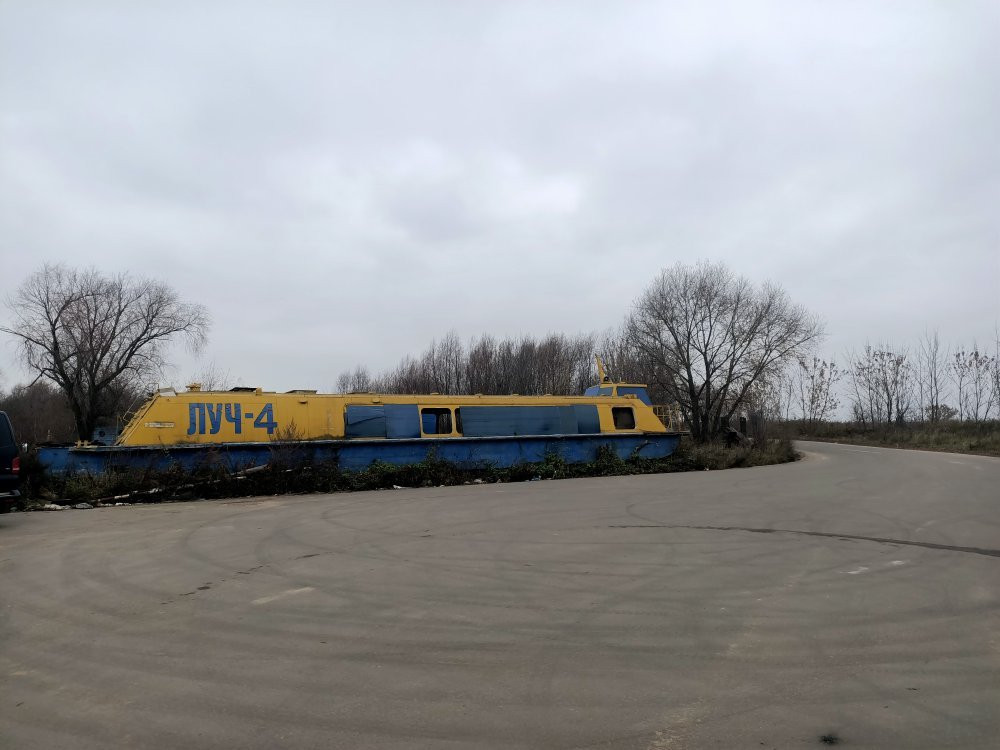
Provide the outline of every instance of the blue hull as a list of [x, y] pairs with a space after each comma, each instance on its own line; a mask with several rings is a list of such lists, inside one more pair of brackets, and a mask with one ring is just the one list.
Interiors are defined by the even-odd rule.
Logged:
[[113, 467], [165, 470], [177, 465], [186, 470], [215, 466], [236, 471], [277, 461], [286, 465], [313, 463], [334, 463], [343, 471], [365, 470], [375, 461], [401, 466], [418, 463], [432, 455], [461, 467], [471, 469], [487, 466], [502, 468], [544, 461], [547, 455], [558, 455], [568, 463], [594, 462], [601, 446], [607, 445], [620, 457], [663, 458], [673, 454], [681, 437], [676, 433], [648, 433], [644, 434], [592, 434], [501, 437], [350, 440], [327, 440], [281, 443], [251, 443], [155, 447], [40, 448], [39, 458], [49, 471], [101, 473]]

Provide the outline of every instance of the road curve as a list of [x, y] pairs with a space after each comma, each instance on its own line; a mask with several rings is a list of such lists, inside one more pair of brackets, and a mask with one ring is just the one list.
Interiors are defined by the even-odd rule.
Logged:
[[786, 748], [823, 746], [821, 738], [851, 747], [996, 748], [1000, 729], [1000, 459], [803, 442], [806, 459], [793, 465], [715, 472], [221, 501], [0, 516], [0, 747], [8, 748], [430, 748]]

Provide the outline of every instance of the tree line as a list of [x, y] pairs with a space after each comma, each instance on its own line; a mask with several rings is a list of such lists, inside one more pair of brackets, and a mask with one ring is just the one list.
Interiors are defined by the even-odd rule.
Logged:
[[[943, 343], [937, 331], [927, 331], [911, 346], [882, 342], [846, 352], [843, 367], [816, 357], [801, 360], [791, 372], [785, 373], [778, 389], [780, 394], [776, 411], [787, 419], [801, 419], [809, 430], [840, 415], [865, 430], [914, 423], [942, 424], [954, 421], [979, 424], [1000, 419], [1000, 332], [999, 328], [991, 347], [983, 347], [974, 342], [949, 346]], [[846, 415], [840, 412], [842, 402], [849, 409]]]
[[336, 389], [341, 392], [426, 393], [458, 394], [462, 393], [540, 395], [578, 394], [597, 381], [594, 353], [597, 346], [597, 336], [593, 334], [566, 335], [552, 334], [538, 338], [527, 335], [503, 338], [486, 334], [465, 344], [453, 330], [434, 340], [423, 352], [414, 356], [405, 355], [396, 366], [382, 373], [372, 374], [364, 364], [343, 373], [337, 378]]
[[[740, 410], [762, 408], [778, 373], [810, 351], [822, 334], [821, 322], [774, 284], [754, 284], [719, 263], [679, 264], [663, 269], [631, 307], [618, 328], [599, 334], [498, 337], [486, 334], [464, 345], [455, 333], [447, 333], [418, 355], [404, 357], [396, 367], [374, 376], [362, 365], [340, 376], [338, 389], [398, 392], [559, 394], [580, 393], [597, 380], [592, 355], [600, 351], [615, 378], [648, 383], [654, 400], [678, 405], [697, 440], [709, 440]], [[136, 394], [141, 393], [166, 364], [166, 346], [179, 338], [196, 349], [205, 343], [210, 315], [203, 306], [182, 301], [172, 288], [152, 280], [48, 265], [29, 277], [6, 303], [11, 317], [0, 329], [19, 342], [21, 362], [37, 376], [33, 383], [15, 388], [0, 400], [11, 411], [27, 409], [34, 416], [23, 421], [35, 438], [52, 439], [65, 435], [66, 415], [51, 407], [56, 393], [70, 412], [76, 436], [87, 440], [101, 419], [128, 413]]]
[[[955, 420], [979, 422], [1000, 417], [1000, 333], [991, 351], [975, 346], [945, 347], [936, 333], [927, 333], [914, 348], [879, 344], [846, 353], [841, 366], [816, 355], [824, 333], [822, 322], [775, 283], [756, 284], [716, 262], [665, 267], [632, 303], [617, 327], [601, 332], [498, 337], [487, 333], [464, 343], [453, 330], [432, 341], [423, 352], [404, 356], [397, 365], [377, 374], [361, 364], [337, 377], [337, 390], [401, 393], [579, 394], [598, 381], [593, 355], [599, 353], [613, 379], [647, 384], [654, 403], [677, 405], [696, 440], [711, 440], [739, 415], [756, 413], [775, 419], [798, 419], [812, 427], [848, 413], [862, 427]], [[124, 419], [139, 406], [167, 363], [167, 346], [179, 340], [196, 350], [206, 342], [210, 319], [205, 306], [184, 302], [171, 287], [154, 280], [46, 265], [29, 277], [6, 303], [11, 316], [0, 329], [17, 340], [21, 362], [37, 377], [0, 394], [0, 408], [12, 414], [22, 436], [29, 441], [88, 439], [102, 420]], [[203, 379], [206, 387], [223, 385], [228, 376], [212, 366]]]
[[614, 379], [648, 384], [653, 402], [678, 405], [696, 440], [713, 439], [738, 413], [763, 410], [775, 383], [790, 365], [805, 357], [823, 335], [822, 322], [775, 284], [756, 285], [721, 264], [704, 262], [693, 265], [677, 264], [663, 270], [635, 301], [619, 327], [601, 334], [552, 334], [538, 339], [528, 336], [498, 339], [486, 334], [464, 346], [454, 331], [435, 341], [422, 354], [404, 357], [393, 369], [374, 375], [362, 364], [338, 377], [337, 388], [342, 391], [378, 391], [402, 393], [578, 394], [598, 380], [592, 354], [599, 352]]

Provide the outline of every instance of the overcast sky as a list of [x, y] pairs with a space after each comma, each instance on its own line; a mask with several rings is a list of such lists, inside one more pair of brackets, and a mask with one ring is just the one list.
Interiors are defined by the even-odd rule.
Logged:
[[[0, 295], [5, 297], [45, 261], [153, 276], [209, 308], [214, 320], [208, 347], [198, 360], [177, 351], [176, 385], [211, 361], [247, 385], [331, 389], [338, 373], [360, 362], [382, 369], [452, 328], [462, 335], [592, 331], [615, 325], [658, 269], [678, 261], [721, 260], [755, 281], [774, 280], [826, 320], [828, 356], [871, 340], [912, 341], [927, 327], [951, 341], [991, 340], [1000, 315], [1000, 2], [923, 2], [412, 2], [66, 2], [0, 0]], [[7, 338], [0, 341], [0, 367], [7, 387], [23, 377]]]

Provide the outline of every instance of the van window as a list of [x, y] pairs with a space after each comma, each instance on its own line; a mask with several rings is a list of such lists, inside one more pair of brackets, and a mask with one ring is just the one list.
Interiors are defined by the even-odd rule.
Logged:
[[10, 423], [6, 414], [0, 413], [0, 447], [6, 448], [16, 445]]
[[422, 430], [424, 434], [452, 434], [452, 419], [451, 410], [447, 408], [421, 408]]
[[615, 429], [624, 430], [635, 429], [635, 419], [632, 407], [613, 407], [612, 412]]

